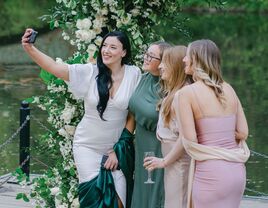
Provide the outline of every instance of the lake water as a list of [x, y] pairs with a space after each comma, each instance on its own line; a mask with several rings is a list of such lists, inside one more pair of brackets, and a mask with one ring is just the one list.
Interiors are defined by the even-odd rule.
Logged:
[[[191, 20], [186, 24], [192, 36], [187, 38], [184, 37], [178, 32], [171, 27], [159, 28], [159, 33], [168, 40], [176, 44], [186, 44], [192, 40], [204, 38], [208, 38], [214, 40], [221, 50], [223, 60], [222, 69], [225, 80], [232, 84], [241, 100], [249, 124], [250, 134], [247, 142], [251, 150], [268, 155], [268, 137], [266, 132], [268, 125], [268, 113], [267, 109], [268, 105], [268, 70], [266, 58], [268, 57], [268, 17], [248, 14], [229, 15], [219, 14], [204, 15], [200, 14], [193, 15], [185, 14]], [[19, 109], [21, 100], [30, 96], [41, 94], [45, 91], [45, 87], [38, 77], [38, 68], [33, 65], [17, 65], [5, 65], [0, 71], [0, 145], [16, 130], [19, 124]], [[247, 187], [255, 191], [264, 193], [268, 196], [268, 158], [255, 155], [250, 158], [247, 164]], [[13, 142], [0, 151], [1, 160], [0, 175], [13, 171], [18, 166], [18, 137]], [[40, 145], [38, 138], [46, 131], [35, 122], [31, 122], [32, 147]], [[45, 150], [34, 149], [32, 153], [33, 156], [49, 165], [53, 162], [49, 160]], [[31, 113], [35, 115], [46, 125], [46, 113], [39, 110], [35, 105]], [[45, 166], [38, 162], [31, 160], [31, 171], [35, 173], [40, 172], [45, 169]], [[247, 190], [246, 195], [262, 195]]]

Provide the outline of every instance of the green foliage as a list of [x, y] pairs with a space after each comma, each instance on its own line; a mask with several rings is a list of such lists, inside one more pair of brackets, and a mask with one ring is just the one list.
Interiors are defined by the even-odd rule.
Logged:
[[12, 35], [22, 33], [26, 27], [32, 27], [36, 28], [44, 27], [45, 23], [41, 21], [38, 17], [47, 12], [47, 10], [55, 4], [55, 0], [37, 0], [39, 1], [31, 0], [25, 0], [21, 1], [15, 0], [2, 0], [0, 3], [0, 20], [1, 18], [0, 25], [0, 37]]

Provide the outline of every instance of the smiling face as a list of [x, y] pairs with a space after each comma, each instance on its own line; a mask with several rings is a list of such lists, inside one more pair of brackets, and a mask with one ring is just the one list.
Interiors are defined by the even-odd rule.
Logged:
[[149, 72], [154, 75], [157, 76], [161, 75], [160, 74], [160, 72], [158, 68], [161, 60], [160, 55], [160, 49], [158, 45], [151, 45], [148, 49], [144, 55], [143, 70]]
[[107, 67], [111, 66], [115, 64], [121, 64], [122, 59], [126, 54], [126, 50], [123, 49], [123, 45], [122, 44], [118, 39], [117, 37], [112, 36], [108, 36], [104, 41], [101, 47], [101, 53], [103, 62]]
[[159, 66], [160, 73], [161, 75], [161, 79], [166, 81], [170, 78], [171, 72], [171, 71], [167, 66], [164, 61], [163, 59]]

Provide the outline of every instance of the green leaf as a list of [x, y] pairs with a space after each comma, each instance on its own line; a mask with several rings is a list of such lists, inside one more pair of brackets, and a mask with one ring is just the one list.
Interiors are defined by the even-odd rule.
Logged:
[[43, 80], [45, 84], [47, 84], [54, 79], [55, 79], [55, 76], [52, 74], [42, 69], [41, 70], [41, 71], [39, 75], [39, 77]]
[[28, 98], [27, 98], [23, 101], [29, 102], [27, 103], [32, 103], [34, 100], [34, 98], [32, 97]]
[[25, 202], [29, 202], [30, 201], [28, 197], [27, 198], [26, 194], [23, 194], [23, 199]]
[[17, 201], [18, 200], [23, 198], [23, 194], [25, 193], [18, 193], [16, 197]]

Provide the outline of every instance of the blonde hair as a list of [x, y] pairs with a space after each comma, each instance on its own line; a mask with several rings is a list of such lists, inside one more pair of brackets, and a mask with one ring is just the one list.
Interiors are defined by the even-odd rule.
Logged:
[[188, 45], [188, 55], [190, 59], [190, 66], [193, 70], [193, 80], [196, 81], [200, 80], [204, 82], [208, 86], [213, 89], [216, 96], [222, 105], [225, 107], [226, 101], [223, 90], [222, 85], [224, 81], [221, 72], [221, 58], [220, 51], [217, 46], [213, 41], [204, 39], [202, 40], [198, 40], [193, 42]]
[[165, 97], [164, 101], [162, 101], [161, 105], [163, 121], [165, 126], [169, 126], [169, 124], [171, 117], [171, 105], [176, 91], [183, 87], [185, 85], [187, 78], [187, 76], [184, 71], [184, 65], [183, 58], [185, 57], [187, 48], [184, 46], [175, 46], [170, 48], [169, 48], [164, 51], [162, 62], [165, 66], [171, 73], [170, 72], [171, 75], [167, 80], [163, 80], [163, 84], [162, 87]]

